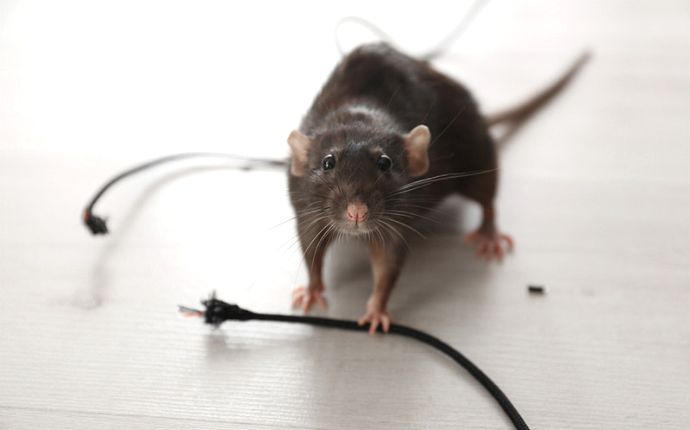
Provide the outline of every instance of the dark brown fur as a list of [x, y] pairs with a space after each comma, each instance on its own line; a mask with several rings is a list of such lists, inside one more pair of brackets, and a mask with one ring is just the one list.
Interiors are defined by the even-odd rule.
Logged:
[[[323, 227], [327, 220], [318, 221], [306, 214], [316, 207], [337, 220], [348, 201], [356, 197], [367, 203], [373, 219], [381, 215], [409, 225], [411, 221], [398, 212], [423, 214], [450, 194], [459, 193], [477, 201], [484, 207], [490, 208], [496, 191], [496, 158], [492, 138], [473, 98], [463, 86], [431, 68], [428, 63], [407, 56], [384, 44], [362, 46], [345, 57], [329, 78], [302, 122], [300, 131], [312, 141], [308, 154], [307, 173], [303, 176], [289, 176], [291, 199], [297, 215], [298, 231], [310, 275], [310, 289], [322, 289], [321, 268], [326, 247], [339, 230], [333, 229], [325, 234]], [[422, 178], [412, 178], [406, 173], [407, 161], [402, 145], [402, 136], [421, 123], [431, 130], [432, 142], [429, 148], [430, 167], [424, 179], [443, 174], [482, 171], [486, 173], [456, 179], [439, 181], [400, 196], [392, 201], [386, 200], [386, 196], [403, 186]], [[405, 239], [413, 230], [389, 221], [399, 234], [386, 230], [379, 234], [368, 233], [367, 240], [376, 242], [373, 254], [383, 267], [378, 269], [381, 275], [380, 298], [385, 302], [399, 272], [406, 252]], [[392, 158], [394, 167], [390, 172], [382, 173], [376, 167], [376, 158], [382, 152]], [[328, 154], [336, 154], [337, 166], [331, 171], [321, 170], [321, 160]]]
[[[398, 276], [406, 254], [406, 237], [413, 233], [412, 220], [422, 217], [448, 195], [457, 193], [478, 202], [483, 210], [483, 220], [474, 237], [482, 238], [479, 247], [502, 256], [501, 239], [512, 245], [510, 238], [498, 234], [494, 224], [494, 200], [497, 182], [497, 160], [494, 143], [488, 129], [489, 122], [482, 117], [469, 91], [457, 82], [433, 69], [427, 62], [414, 59], [384, 44], [374, 44], [360, 47], [345, 57], [332, 73], [303, 120], [299, 130], [307, 143], [306, 161], [299, 163], [298, 174], [289, 174], [290, 195], [297, 217], [298, 232], [310, 278], [304, 299], [304, 309], [319, 300], [324, 287], [321, 274], [324, 253], [330, 242], [340, 234], [360, 234], [369, 242], [374, 278], [374, 291], [369, 301], [367, 314], [362, 321], [371, 322], [373, 329], [381, 321], [377, 316], [384, 315], [389, 294]], [[426, 125], [431, 133], [431, 144], [428, 149], [429, 169], [421, 178], [410, 175], [410, 160], [404, 146], [405, 135], [418, 125]], [[347, 204], [354, 201], [363, 202], [369, 210], [368, 228], [352, 229], [343, 218]], [[532, 112], [558, 91], [554, 90], [500, 120], [513, 120], [528, 111]], [[384, 153], [393, 160], [393, 169], [382, 173], [377, 167], [377, 158]], [[403, 194], [399, 190], [426, 178], [438, 178], [425, 185]], [[336, 167], [329, 170], [322, 169], [322, 161], [328, 153], [336, 157]], [[440, 179], [439, 175], [463, 174], [473, 173], [464, 177]], [[296, 158], [294, 149], [292, 163], [305, 158]]]

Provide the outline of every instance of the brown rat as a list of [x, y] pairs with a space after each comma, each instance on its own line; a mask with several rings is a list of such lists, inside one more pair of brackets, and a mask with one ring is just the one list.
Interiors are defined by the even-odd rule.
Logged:
[[580, 60], [559, 81], [522, 106], [490, 119], [484, 118], [469, 91], [452, 79], [435, 70], [426, 62], [409, 57], [386, 44], [379, 43], [360, 47], [345, 57], [332, 73], [298, 128], [287, 138], [291, 151], [289, 186], [291, 201], [296, 213], [298, 234], [309, 275], [309, 286], [294, 290], [293, 303], [307, 311], [315, 302], [325, 306], [322, 267], [327, 246], [340, 235], [356, 236], [368, 242], [374, 280], [373, 291], [359, 324], [371, 323], [371, 333], [381, 324], [386, 332], [391, 322], [386, 306], [405, 259], [407, 249], [406, 238], [416, 231], [410, 221], [423, 217], [447, 196], [457, 193], [478, 202], [482, 209], [481, 226], [465, 237], [483, 257], [500, 259], [513, 245], [512, 239], [498, 230], [495, 221], [494, 201], [497, 185], [497, 160], [495, 146], [488, 127], [496, 123], [523, 119], [536, 110], [565, 85], [585, 60]]

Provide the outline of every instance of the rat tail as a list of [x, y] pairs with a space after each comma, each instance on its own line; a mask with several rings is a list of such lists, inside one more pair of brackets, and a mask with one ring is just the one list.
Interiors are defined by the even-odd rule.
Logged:
[[498, 124], [507, 123], [519, 124], [523, 122], [543, 107], [565, 88], [578, 73], [590, 58], [592, 54], [588, 51], [584, 51], [576, 60], [557, 80], [549, 85], [527, 100], [511, 108], [487, 116], [485, 122], [490, 127]]

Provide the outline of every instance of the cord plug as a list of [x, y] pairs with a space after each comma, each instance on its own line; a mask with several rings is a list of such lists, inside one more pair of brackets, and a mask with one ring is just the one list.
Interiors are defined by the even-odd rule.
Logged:
[[108, 233], [107, 223], [105, 219], [100, 217], [93, 214], [88, 210], [83, 212], [82, 218], [84, 223], [93, 235], [97, 235], [100, 234], [104, 235]]
[[208, 299], [201, 302], [205, 308], [204, 315], [205, 323], [216, 326], [218, 326], [225, 321], [230, 320], [246, 321], [254, 318], [255, 316], [254, 312], [241, 308], [234, 304], [230, 304], [216, 298], [216, 295], [214, 291]]

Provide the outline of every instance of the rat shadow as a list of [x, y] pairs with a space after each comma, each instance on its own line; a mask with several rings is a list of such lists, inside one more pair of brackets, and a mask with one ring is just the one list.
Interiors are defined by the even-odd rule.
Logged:
[[[395, 318], [424, 308], [426, 304], [440, 300], [451, 301], [458, 295], [467, 293], [470, 288], [480, 292], [471, 291], [473, 299], [481, 299], [481, 292], [491, 271], [491, 265], [476, 258], [472, 249], [464, 243], [461, 227], [466, 216], [462, 202], [453, 197], [443, 202], [429, 215], [429, 219], [414, 225], [425, 237], [414, 236], [409, 237], [409, 252], [388, 307]], [[371, 292], [373, 281], [367, 244], [353, 237], [336, 244], [327, 253], [324, 272], [330, 309], [336, 315], [360, 315]]]
[[[478, 383], [446, 357], [429, 350], [427, 346], [414, 344], [391, 335], [375, 336], [306, 326], [258, 321], [245, 323], [250, 327], [228, 333], [229, 327], [207, 334], [204, 340], [206, 359], [212, 377], [227, 377], [230, 369], [247, 369], [243, 381], [263, 383], [268, 377], [260, 378], [251, 373], [258, 369], [270, 369], [271, 377], [286, 380], [292, 396], [304, 396], [319, 399], [319, 406], [308, 410], [314, 422], [329, 422], [333, 416], [347, 416], [371, 405], [371, 399], [391, 395], [383, 376], [398, 378], [402, 376], [380, 371], [390, 356], [404, 350], [412, 359], [398, 367], [409, 369], [404, 377], [409, 382], [398, 386], [401, 401], [414, 404], [416, 396], [414, 387], [428, 382], [428, 368], [437, 368], [451, 376], [458, 376], [460, 381], [481, 389]], [[429, 310], [440, 302], [453, 304], [461, 300], [457, 291], [470, 290], [473, 302], [482, 301], [481, 290], [487, 290], [483, 277], [491, 272], [491, 267], [473, 259], [473, 251], [463, 244], [461, 226], [465, 217], [460, 202], [453, 199], [442, 204], [434, 214], [434, 221], [418, 226], [427, 237], [410, 240], [410, 253], [390, 304], [394, 317], [402, 317], [414, 324], [423, 319], [429, 327]], [[359, 316], [371, 291], [371, 274], [366, 243], [352, 239], [334, 244], [327, 254], [324, 274], [331, 305], [329, 315]], [[282, 410], [294, 405], [281, 397], [275, 399], [257, 398], [261, 408], [267, 410]], [[451, 313], [452, 324], [462, 324], [470, 316]], [[360, 397], [363, 388], [370, 395]], [[465, 260], [465, 265], [459, 265], [457, 260]], [[448, 316], [448, 306], [442, 315]]]
[[[110, 234], [106, 239], [107, 241], [101, 249], [93, 265], [91, 272], [91, 281], [87, 293], [87, 298], [76, 299], [72, 301], [75, 305], [84, 309], [95, 309], [103, 305], [109, 289], [111, 276], [108, 267], [108, 262], [113, 254], [117, 252], [132, 226], [151, 196], [164, 186], [176, 180], [189, 175], [221, 170], [246, 170], [240, 167], [216, 166], [194, 166], [175, 171], [158, 178], [144, 189], [132, 204], [122, 219], [118, 223], [116, 234]], [[81, 296], [80, 292], [76, 292], [74, 296]]]

